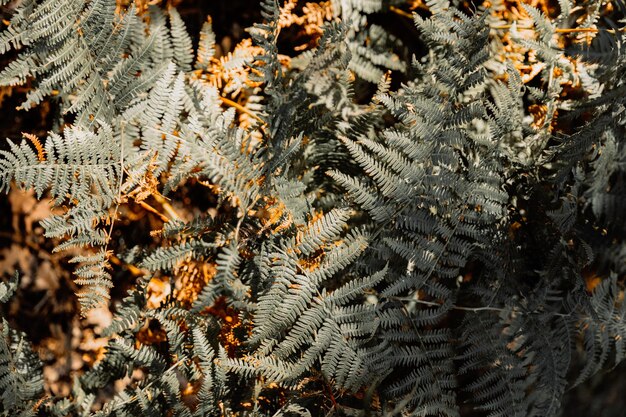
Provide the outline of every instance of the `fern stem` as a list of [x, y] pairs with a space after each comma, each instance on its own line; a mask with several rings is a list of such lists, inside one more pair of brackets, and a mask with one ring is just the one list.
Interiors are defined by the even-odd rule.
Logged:
[[[604, 32], [613, 34], [626, 31], [626, 28], [614, 29], [583, 28], [556, 28], [554, 33], [593, 33]], [[511, 29], [514, 25], [510, 24], [507, 25], [490, 26], [491, 29], [498, 30], [506, 30]], [[517, 29], [526, 30], [530, 30], [534, 29], [534, 26], [517, 26]]]
[[105, 252], [107, 252], [108, 245], [111, 239], [116, 217], [122, 200], [122, 191], [124, 171], [124, 145], [125, 121], [121, 121], [120, 126], [120, 145], [119, 176], [117, 190], [117, 203], [113, 214], [111, 218], [111, 221], [105, 246]]
[[[473, 312], [490, 311], [496, 312], [500, 313], [510, 311], [509, 309], [485, 306], [483, 307], [472, 307], [456, 305], [452, 304], [449, 308], [453, 310]], [[412, 302], [423, 305], [433, 307], [441, 307], [445, 304], [441, 303], [417, 299], [413, 297], [385, 297], [397, 301]], [[555, 312], [551, 315], [558, 317], [570, 317], [572, 314], [557, 313]], [[533, 311], [526, 314], [535, 314], [539, 312], [537, 312]], [[524, 314], [524, 312], [518, 311], [519, 313]]]

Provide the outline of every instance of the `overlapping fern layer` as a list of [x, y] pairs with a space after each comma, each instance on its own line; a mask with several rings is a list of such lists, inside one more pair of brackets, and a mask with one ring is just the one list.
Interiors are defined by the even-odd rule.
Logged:
[[[0, 74], [2, 86], [29, 85], [24, 110], [50, 99], [58, 102], [58, 130], [41, 139], [28, 134], [0, 154], [0, 191], [19, 186], [53, 200], [56, 214], [42, 222], [47, 235], [72, 256], [83, 312], [105, 305], [115, 312], [105, 353], [91, 370], [76, 376], [72, 395], [64, 399], [45, 396], [40, 362], [22, 333], [0, 322], [0, 416], [156, 416], [303, 415], [458, 416], [469, 410], [491, 416], [558, 416], [564, 391], [626, 357], [624, 204], [626, 180], [626, 54], [623, 49], [624, 3], [611, 1], [614, 21], [594, 2], [562, 0], [552, 17], [530, 6], [514, 9], [527, 20], [508, 25], [505, 2], [492, 2], [492, 8], [461, 12], [461, 1], [427, 0], [412, 16], [427, 54], [406, 61], [400, 40], [369, 20], [376, 13], [410, 17], [406, 2], [374, 0], [309, 3], [265, 1], [261, 6], [264, 21], [249, 29], [250, 41], [226, 57], [216, 58], [215, 36], [208, 21], [197, 38], [190, 36], [177, 10], [139, 3], [140, 10], [107, 0], [22, 0], [16, 7], [9, 25], [0, 34], [0, 51], [17, 50], [16, 57]], [[113, 234], [123, 207], [153, 198], [164, 201], [192, 181], [215, 195], [217, 206], [190, 219], [161, 214], [162, 229], [151, 231], [158, 248], [124, 247]], [[298, 56], [283, 56], [278, 46], [283, 28], [303, 24], [312, 40]], [[116, 272], [120, 279], [137, 281], [121, 304], [109, 305], [112, 263], [132, 266]], [[155, 303], [150, 294], [150, 282], [168, 280], [176, 291]], [[379, 83], [369, 104], [355, 99], [355, 83]], [[0, 302], [6, 303], [19, 286], [16, 277], [0, 282]], [[159, 331], [158, 341], [140, 336], [148, 326]], [[531, 64], [518, 60], [523, 51], [533, 51]], [[392, 90], [395, 75], [407, 81]]]

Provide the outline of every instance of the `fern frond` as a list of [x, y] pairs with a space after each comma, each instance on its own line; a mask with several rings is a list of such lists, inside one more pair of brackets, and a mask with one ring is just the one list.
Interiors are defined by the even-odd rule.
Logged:
[[178, 66], [183, 71], [191, 71], [191, 64], [193, 60], [193, 51], [191, 39], [188, 34], [184, 24], [178, 12], [175, 8], [170, 8], [168, 12], [169, 13], [171, 30], [172, 42], [174, 59]]

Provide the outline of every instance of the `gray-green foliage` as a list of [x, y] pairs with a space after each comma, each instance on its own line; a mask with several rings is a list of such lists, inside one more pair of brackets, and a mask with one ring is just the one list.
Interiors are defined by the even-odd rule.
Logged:
[[[35, 404], [41, 397], [43, 393], [43, 376], [41, 370], [41, 362], [30, 346], [23, 333], [12, 329], [4, 317], [0, 317], [0, 416], [35, 416]], [[9, 282], [0, 282], [0, 305], [7, 303], [17, 289], [18, 278], [16, 274]]]
[[[51, 196], [63, 212], [43, 221], [47, 236], [62, 239], [56, 250], [81, 248], [73, 258], [83, 307], [89, 309], [108, 298], [111, 225], [125, 196], [139, 189], [146, 173], [160, 177], [159, 191], [171, 193], [193, 177], [220, 189], [218, 215], [166, 222], [161, 235], [165, 244], [152, 252], [133, 251], [138, 265], [153, 275], [174, 273], [182, 261], [214, 263], [216, 272], [190, 306], [170, 296], [160, 306], [148, 306], [148, 277], [140, 278], [119, 306], [106, 334], [111, 337], [104, 358], [75, 381], [72, 397], [43, 399], [40, 365], [24, 338], [3, 319], [0, 329], [0, 415], [105, 416], [314, 415], [324, 408], [310, 399], [326, 388], [339, 395], [331, 412], [376, 415], [459, 416], [461, 391], [471, 407], [493, 416], [557, 416], [565, 388], [624, 358], [623, 293], [624, 255], [620, 192], [624, 187], [624, 81], [614, 74], [625, 65], [623, 50], [606, 53], [606, 44], [596, 45], [602, 58], [591, 75], [607, 90], [572, 105], [572, 115], [583, 113], [591, 120], [569, 136], [533, 131], [522, 118], [524, 94], [539, 95], [523, 86], [511, 67], [506, 82], [492, 80], [487, 64], [493, 57], [485, 13], [468, 17], [446, 1], [428, 1], [433, 16], [414, 18], [429, 55], [405, 64], [388, 52], [395, 41], [379, 27], [367, 24], [367, 14], [383, 11], [383, 1], [332, 2], [347, 24], [329, 23], [316, 49], [293, 59], [299, 63], [290, 70], [281, 65], [277, 47], [279, 4], [269, 0], [262, 5], [265, 22], [250, 29], [251, 38], [264, 51], [248, 64], [262, 86], [263, 103], [258, 120], [246, 130], [235, 125], [235, 110], [221, 108], [218, 89], [192, 80], [193, 44], [177, 11], [150, 6], [149, 20], [137, 17], [132, 8], [115, 15], [113, 1], [24, 0], [0, 38], [0, 51], [18, 48], [17, 58], [0, 73], [2, 85], [16, 85], [34, 79], [24, 109], [53, 94], [74, 124], [46, 138], [40, 153], [25, 140], [0, 153], [0, 190], [7, 191], [12, 184]], [[219, 319], [205, 312], [222, 300], [235, 312], [241, 327], [234, 335], [240, 345], [225, 344]], [[541, 36], [533, 45], [549, 66], [561, 65], [550, 39], [555, 29], [531, 8]], [[353, 100], [350, 70], [366, 80], [380, 82], [372, 103], [360, 104]], [[97, 395], [139, 368], [143, 374], [96, 412]], [[215, 48], [215, 37], [207, 24], [203, 29], [195, 68], [205, 68]], [[592, 266], [607, 276], [591, 295], [584, 290], [583, 269]], [[263, 406], [260, 399], [273, 386], [280, 386], [287, 400], [283, 408]], [[406, 70], [414, 75], [395, 92], [381, 69]], [[156, 323], [167, 343], [138, 343], [139, 332]], [[517, 144], [548, 137], [522, 159], [515, 151]], [[0, 301], [6, 303], [18, 285], [0, 283]], [[559, 103], [549, 85], [543, 99], [551, 112]], [[613, 226], [612, 241], [598, 237], [595, 230]], [[360, 390], [359, 401], [342, 401]], [[267, 211], [277, 214], [272, 221], [263, 216]], [[572, 348], [579, 341], [583, 358]]]

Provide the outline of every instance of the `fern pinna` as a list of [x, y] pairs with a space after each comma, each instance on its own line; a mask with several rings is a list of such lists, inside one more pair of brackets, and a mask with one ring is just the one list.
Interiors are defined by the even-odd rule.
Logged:
[[[624, 176], [624, 53], [621, 47], [623, 20], [599, 23], [594, 7], [562, 1], [559, 17], [549, 17], [533, 7], [524, 8], [530, 27], [500, 25], [502, 4], [469, 10], [460, 2], [429, 0], [412, 16], [402, 1], [333, 1], [318, 34], [290, 56], [281, 53], [286, 27], [306, 21], [290, 14], [302, 11], [293, 1], [264, 0], [260, 12], [264, 21], [248, 29], [249, 37], [228, 55], [220, 56], [210, 21], [205, 22], [196, 42], [176, 8], [138, 2], [87, 0], [23, 0], [13, 7], [9, 26], [0, 33], [0, 52], [17, 51], [0, 74], [1, 86], [28, 85], [23, 110], [50, 99], [56, 103], [56, 124], [44, 139], [29, 133], [0, 152], [0, 190], [33, 189], [38, 199], [50, 198], [54, 214], [41, 222], [47, 237], [70, 256], [83, 315], [100, 306], [114, 311], [113, 322], [102, 332], [108, 344], [95, 365], [75, 375], [70, 397], [48, 396], [40, 359], [6, 312], [0, 325], [0, 415], [82, 416], [367, 415], [394, 416], [559, 416], [565, 391], [624, 359], [624, 223], [620, 216]], [[114, 234], [136, 205], [156, 214], [159, 227], [146, 233], [143, 246]], [[373, 21], [386, 13], [398, 20], [411, 18], [423, 50], [411, 60], [401, 38]], [[531, 85], [519, 62], [502, 60], [510, 45], [535, 50], [544, 82]], [[189, 187], [201, 189], [211, 206], [178, 214], [175, 207]], [[20, 288], [17, 276], [0, 283], [0, 302], [6, 305]], [[120, 281], [128, 289], [120, 302], [110, 303], [110, 289]], [[155, 299], [152, 287], [159, 281], [173, 290]], [[564, 91], [576, 79], [580, 95], [570, 99]], [[159, 201], [166, 214], [148, 204]], [[585, 41], [578, 31], [597, 35]], [[529, 111], [541, 107], [542, 120]]]

